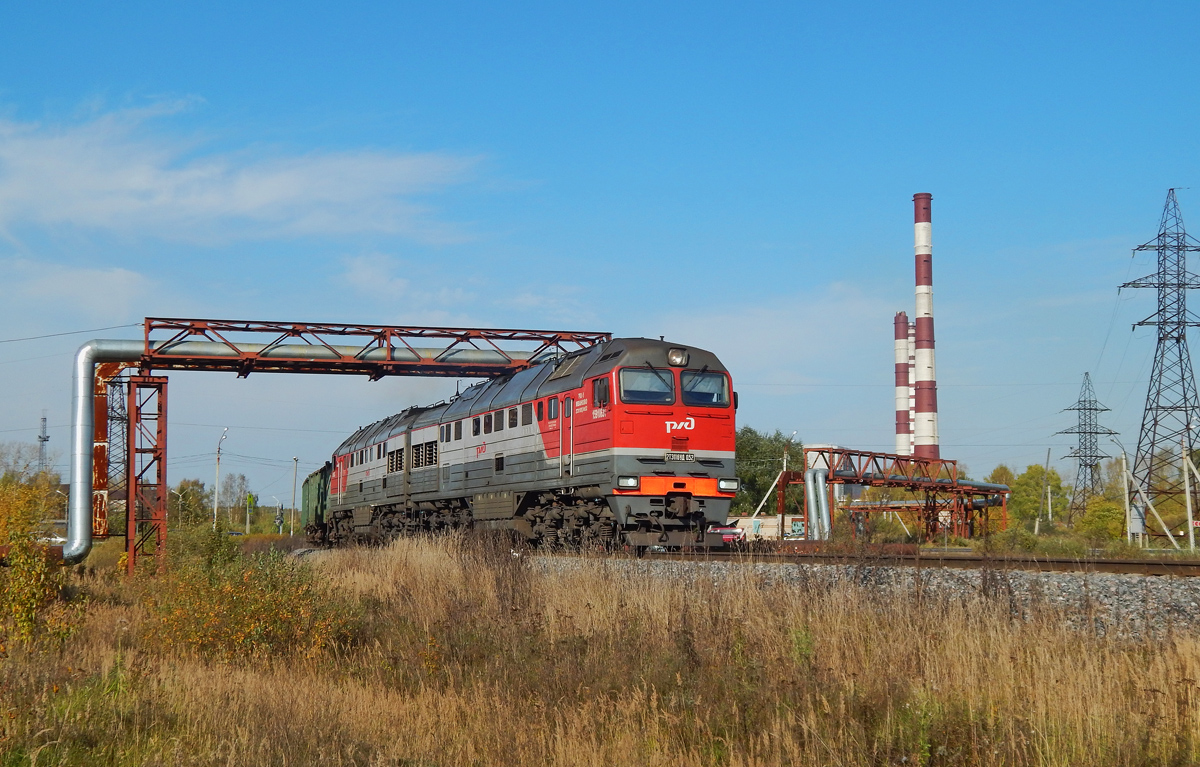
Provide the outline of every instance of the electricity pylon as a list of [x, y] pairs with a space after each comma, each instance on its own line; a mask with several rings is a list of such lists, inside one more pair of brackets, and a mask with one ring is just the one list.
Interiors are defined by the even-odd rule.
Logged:
[[1110, 411], [1097, 401], [1089, 373], [1085, 372], [1078, 401], [1063, 412], [1073, 411], [1077, 412], [1077, 426], [1056, 433], [1078, 435], [1078, 445], [1065, 457], [1077, 459], [1078, 467], [1074, 489], [1068, 511], [1068, 519], [1084, 511], [1089, 500], [1103, 494], [1103, 481], [1100, 468], [1101, 459], [1111, 457], [1099, 449], [1099, 437], [1115, 435], [1115, 431], [1098, 425], [1098, 413]]
[[1199, 325], [1188, 312], [1186, 305], [1186, 290], [1200, 288], [1200, 279], [1187, 268], [1187, 253], [1200, 251], [1200, 243], [1186, 234], [1174, 189], [1169, 189], [1157, 237], [1136, 249], [1134, 253], [1152, 251], [1157, 254], [1157, 270], [1154, 274], [1123, 284], [1121, 288], [1153, 288], [1157, 290], [1157, 312], [1133, 326], [1153, 326], [1157, 328], [1157, 345], [1132, 473], [1135, 481], [1150, 498], [1181, 492], [1183, 475], [1175, 469], [1181, 444], [1185, 443], [1190, 454], [1196, 447], [1190, 428], [1200, 422], [1197, 418], [1198, 397], [1186, 336], [1187, 328]]

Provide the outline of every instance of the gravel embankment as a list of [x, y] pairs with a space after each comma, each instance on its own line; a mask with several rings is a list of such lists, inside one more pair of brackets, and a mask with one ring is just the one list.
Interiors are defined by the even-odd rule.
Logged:
[[[919, 592], [923, 598], [962, 601], [984, 600], [1006, 602], [1014, 615], [1024, 618], [1041, 611], [1053, 610], [1074, 626], [1093, 625], [1097, 631], [1139, 637], [1147, 630], [1156, 637], [1179, 630], [1191, 634], [1200, 633], [1200, 578], [1084, 573], [1041, 573], [1017, 570], [966, 570], [893, 566], [750, 563], [607, 559], [611, 567], [633, 569], [638, 575], [676, 579], [711, 577], [718, 586], [736, 570], [750, 569], [768, 586], [779, 582], [803, 588], [824, 588], [845, 582], [885, 593], [913, 596]], [[564, 571], [582, 566], [586, 560], [568, 557], [534, 557], [534, 567], [547, 572]]]

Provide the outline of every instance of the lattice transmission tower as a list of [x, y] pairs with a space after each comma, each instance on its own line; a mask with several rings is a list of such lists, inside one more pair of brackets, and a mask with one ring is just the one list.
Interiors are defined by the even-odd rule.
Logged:
[[40, 432], [37, 438], [38, 444], [38, 473], [42, 474], [46, 472], [48, 468], [47, 445], [50, 438], [47, 432], [47, 419], [44, 410], [40, 423]]
[[107, 518], [109, 522], [109, 529], [106, 534], [122, 534], [126, 528], [124, 519], [128, 493], [126, 485], [127, 462], [123, 459], [127, 454], [128, 430], [128, 413], [126, 399], [127, 378], [123, 375], [113, 379], [108, 386], [108, 455], [115, 458], [108, 463], [108, 501]]
[[1153, 326], [1157, 328], [1157, 345], [1132, 473], [1135, 480], [1150, 497], [1178, 493], [1182, 488], [1182, 475], [1178, 470], [1180, 443], [1185, 443], [1189, 453], [1196, 447], [1191, 428], [1199, 424], [1197, 390], [1186, 337], [1187, 328], [1200, 325], [1186, 309], [1186, 290], [1200, 288], [1200, 278], [1187, 269], [1187, 253], [1200, 251], [1200, 243], [1186, 234], [1174, 189], [1169, 189], [1157, 237], [1136, 249], [1134, 253], [1151, 251], [1157, 253], [1157, 270], [1154, 274], [1123, 284], [1121, 288], [1153, 288], [1157, 290], [1157, 312], [1133, 326]]
[[1085, 511], [1088, 501], [1103, 494], [1103, 481], [1100, 464], [1101, 460], [1110, 457], [1099, 448], [1099, 437], [1117, 434], [1113, 430], [1100, 426], [1098, 422], [1098, 413], [1110, 411], [1097, 401], [1089, 373], [1085, 372], [1079, 398], [1073, 406], [1066, 408], [1064, 412], [1075, 411], [1077, 415], [1077, 426], [1063, 430], [1057, 433], [1078, 435], [1078, 445], [1065, 457], [1077, 459], [1078, 467], [1074, 489], [1068, 511], [1069, 517]]

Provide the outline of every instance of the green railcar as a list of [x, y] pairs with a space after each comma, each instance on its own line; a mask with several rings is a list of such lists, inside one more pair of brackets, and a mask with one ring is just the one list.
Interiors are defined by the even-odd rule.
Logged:
[[301, 516], [302, 526], [306, 529], [311, 525], [323, 525], [326, 520], [326, 515], [332, 463], [326, 462], [324, 466], [306, 477], [302, 487], [302, 503]]

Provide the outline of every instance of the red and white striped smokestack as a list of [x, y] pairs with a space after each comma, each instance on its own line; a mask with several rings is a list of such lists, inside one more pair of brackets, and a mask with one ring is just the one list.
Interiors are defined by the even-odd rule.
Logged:
[[908, 455], [908, 441], [912, 432], [912, 424], [908, 416], [908, 315], [904, 312], [897, 312], [895, 320], [896, 355], [896, 455]]
[[932, 281], [931, 193], [914, 194], [914, 233], [916, 288], [915, 339], [915, 380], [914, 453], [915, 457], [939, 458], [939, 439], [938, 435]]
[[906, 312], [900, 312], [895, 315], [894, 324], [895, 354], [895, 405], [896, 411], [895, 452], [900, 455], [910, 455], [911, 426], [909, 408], [909, 377], [908, 320]]
[[909, 422], [909, 434], [908, 455], [912, 455], [915, 444], [915, 436], [913, 432], [913, 426], [915, 419], [915, 323], [909, 322], [907, 330], [908, 370], [908, 400]]

